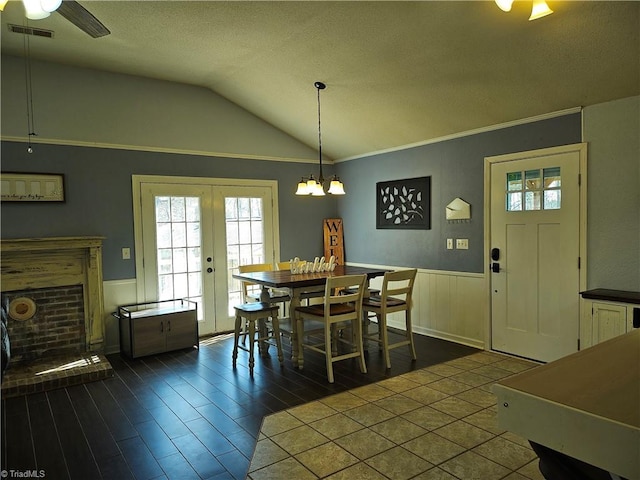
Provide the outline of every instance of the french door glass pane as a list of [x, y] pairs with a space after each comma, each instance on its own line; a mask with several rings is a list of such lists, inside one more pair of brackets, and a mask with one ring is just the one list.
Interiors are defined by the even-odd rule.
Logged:
[[200, 208], [200, 197], [156, 196], [155, 202], [158, 282], [158, 300], [166, 300], [182, 298], [187, 298], [198, 302], [198, 313], [201, 320], [202, 313], [202, 270], [201, 247]]
[[238, 266], [259, 263], [265, 263], [264, 230], [262, 198], [234, 197], [225, 197], [225, 206], [228, 281], [229, 291], [228, 295], [229, 315], [234, 315], [233, 307], [242, 302], [241, 283], [231, 276], [238, 271]]

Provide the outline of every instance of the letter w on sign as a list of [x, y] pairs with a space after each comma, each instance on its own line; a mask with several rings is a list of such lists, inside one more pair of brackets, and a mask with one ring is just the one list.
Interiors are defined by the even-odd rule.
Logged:
[[324, 219], [323, 223], [324, 243], [324, 255], [327, 262], [331, 256], [335, 256], [336, 264], [340, 265], [344, 265], [344, 254], [343, 231], [343, 226], [342, 219], [338, 218], [336, 219]]

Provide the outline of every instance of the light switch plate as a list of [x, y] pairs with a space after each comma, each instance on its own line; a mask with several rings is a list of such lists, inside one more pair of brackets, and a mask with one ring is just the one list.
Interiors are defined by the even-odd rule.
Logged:
[[122, 248], [122, 258], [123, 260], [127, 260], [131, 258], [130, 249], [125, 247], [126, 248]]
[[448, 250], [453, 249], [453, 240], [452, 238], [448, 238], [447, 240], [446, 247]]
[[456, 249], [467, 249], [469, 248], [468, 243], [468, 239], [456, 239]]

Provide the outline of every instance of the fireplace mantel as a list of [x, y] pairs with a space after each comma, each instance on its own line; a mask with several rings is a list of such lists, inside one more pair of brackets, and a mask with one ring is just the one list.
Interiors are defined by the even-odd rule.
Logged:
[[0, 240], [0, 251], [2, 256], [1, 275], [1, 288], [3, 292], [75, 285], [83, 285], [85, 314], [86, 347], [88, 351], [102, 351], [104, 344], [104, 309], [102, 263], [102, 245], [103, 237], [53, 237], [49, 238], [4, 239]]

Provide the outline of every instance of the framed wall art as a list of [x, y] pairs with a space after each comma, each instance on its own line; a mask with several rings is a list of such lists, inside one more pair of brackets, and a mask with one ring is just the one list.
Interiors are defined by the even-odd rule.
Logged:
[[6, 172], [0, 173], [0, 200], [3, 202], [64, 202], [64, 175], [59, 174], [26, 173]]
[[430, 229], [431, 213], [431, 176], [382, 182], [376, 183], [376, 229]]

